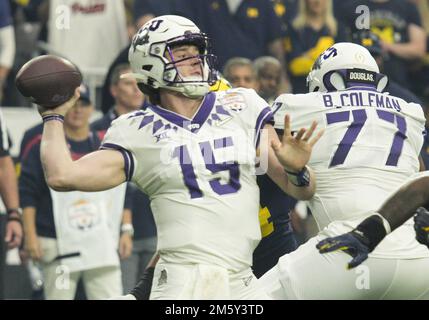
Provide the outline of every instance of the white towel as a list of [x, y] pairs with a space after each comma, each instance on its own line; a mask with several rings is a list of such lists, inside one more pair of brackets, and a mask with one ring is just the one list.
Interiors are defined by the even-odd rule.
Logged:
[[221, 267], [205, 265], [196, 265], [190, 278], [178, 299], [182, 300], [217, 300], [230, 299], [229, 275], [227, 270]]

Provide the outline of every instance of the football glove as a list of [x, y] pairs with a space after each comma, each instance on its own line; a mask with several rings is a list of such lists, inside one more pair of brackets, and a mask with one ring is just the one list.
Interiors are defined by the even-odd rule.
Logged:
[[418, 242], [429, 247], [429, 211], [424, 208], [425, 207], [421, 207], [417, 209], [416, 214], [414, 217], [414, 228], [416, 232], [416, 238]]
[[358, 230], [354, 229], [354, 230], [348, 233], [339, 236], [327, 238], [319, 242], [316, 246], [321, 254], [338, 250], [343, 251], [354, 258], [348, 263], [347, 268], [349, 269], [353, 268], [357, 266], [367, 259], [370, 251], [369, 246], [369, 240]]
[[376, 214], [367, 218], [363, 221], [353, 230], [345, 234], [339, 236], [326, 238], [318, 243], [316, 247], [321, 254], [338, 250], [343, 251], [350, 255], [353, 259], [347, 264], [348, 270], [359, 265], [368, 258], [368, 254], [373, 251], [376, 246], [381, 242], [388, 232], [384, 224], [383, 219], [380, 215]]

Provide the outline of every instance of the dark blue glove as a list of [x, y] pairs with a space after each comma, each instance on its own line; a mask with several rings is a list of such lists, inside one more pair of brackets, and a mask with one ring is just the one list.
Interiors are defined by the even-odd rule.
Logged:
[[429, 247], [429, 211], [424, 208], [425, 207], [421, 207], [417, 209], [416, 214], [414, 217], [414, 228], [416, 232], [416, 238], [418, 242]]
[[316, 247], [321, 254], [335, 251], [340, 250], [345, 252], [354, 258], [348, 263], [347, 268], [349, 269], [353, 268], [357, 266], [367, 259], [370, 251], [369, 245], [369, 241], [360, 231], [356, 230], [356, 229], [350, 232], [339, 236], [327, 238], [319, 242]]

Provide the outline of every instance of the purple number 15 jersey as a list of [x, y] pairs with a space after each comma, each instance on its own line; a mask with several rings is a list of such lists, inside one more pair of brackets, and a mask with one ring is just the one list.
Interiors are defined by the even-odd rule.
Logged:
[[252, 90], [240, 89], [233, 89], [228, 91], [208, 93], [192, 120], [157, 106], [151, 106], [144, 110], [122, 116], [113, 122], [105, 137], [101, 148], [120, 150], [124, 154], [127, 175], [138, 187], [150, 197], [151, 205], [158, 231], [158, 249], [165, 261], [172, 263], [195, 263], [212, 264], [238, 271], [250, 267], [252, 263], [252, 253], [261, 238], [258, 216], [259, 206], [259, 191], [256, 183], [255, 170], [256, 146], [259, 140], [260, 130], [266, 122], [272, 120], [271, 108]]

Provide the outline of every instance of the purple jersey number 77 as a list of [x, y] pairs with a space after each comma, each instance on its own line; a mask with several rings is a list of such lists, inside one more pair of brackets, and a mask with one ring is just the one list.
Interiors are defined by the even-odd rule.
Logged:
[[[326, 114], [328, 125], [341, 122], [348, 122], [350, 119], [350, 112], [352, 115], [353, 121], [351, 122], [338, 146], [330, 163], [329, 167], [332, 167], [343, 164], [359, 134], [364, 126], [367, 119], [367, 114], [365, 109], [357, 109], [359, 110], [334, 112]], [[377, 114], [380, 119], [396, 125], [397, 129], [398, 129], [395, 134], [390, 151], [385, 164], [387, 166], [397, 166], [402, 150], [405, 138], [407, 139], [406, 133], [407, 127], [406, 122], [404, 117], [384, 110], [377, 110]]]

